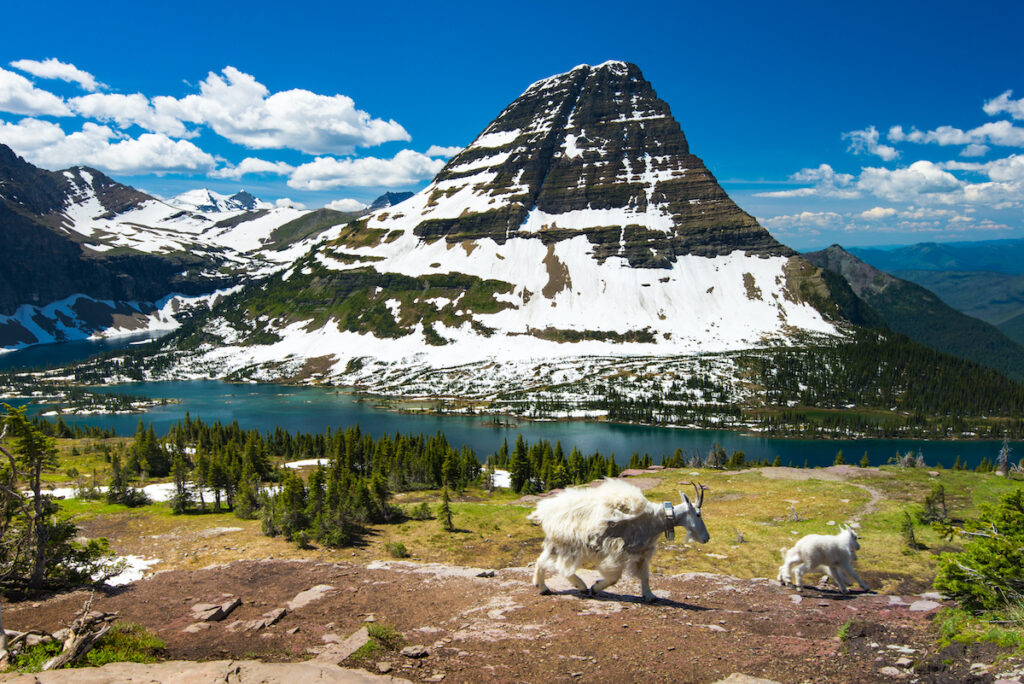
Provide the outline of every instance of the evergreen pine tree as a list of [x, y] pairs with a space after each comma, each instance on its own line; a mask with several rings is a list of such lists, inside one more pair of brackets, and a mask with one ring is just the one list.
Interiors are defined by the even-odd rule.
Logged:
[[844, 461], [842, 450], [838, 450], [833, 465], [845, 465], [845, 459]]
[[610, 478], [618, 477], [620, 473], [620, 469], [615, 461], [614, 454], [613, 452], [608, 459], [608, 463], [606, 472], [606, 476]]
[[179, 452], [174, 455], [171, 471], [173, 477], [175, 488], [175, 492], [170, 501], [172, 512], [176, 514], [181, 514], [187, 512], [190, 507], [191, 501], [191, 494], [188, 490], [187, 485], [189, 468], [183, 454]]
[[516, 444], [509, 465], [511, 485], [512, 490], [518, 493], [522, 492], [524, 487], [532, 477], [530, 470], [530, 464], [527, 453], [527, 448], [524, 440], [521, 434], [517, 438]]
[[453, 532], [455, 528], [453, 521], [453, 517], [450, 504], [450, 498], [448, 488], [444, 487], [442, 491], [442, 501], [438, 511], [438, 517], [444, 530], [448, 532]]
[[870, 467], [870, 462], [867, 451], [865, 451], [863, 456], [859, 464], [860, 468], [865, 468]]

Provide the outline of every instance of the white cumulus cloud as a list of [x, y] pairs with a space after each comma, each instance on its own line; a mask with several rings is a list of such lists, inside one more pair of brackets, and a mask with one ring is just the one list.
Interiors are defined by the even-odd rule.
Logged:
[[42, 61], [23, 59], [10, 62], [10, 66], [40, 78], [57, 79], [77, 84], [83, 89], [89, 92], [95, 92], [103, 87], [93, 75], [76, 67], [72, 64], [62, 62], [55, 58], [50, 58]]
[[344, 198], [331, 201], [325, 205], [325, 208], [346, 212], [353, 212], [362, 211], [368, 208], [368, 205], [355, 199], [348, 198]]
[[71, 115], [71, 111], [61, 98], [48, 91], [37, 88], [25, 76], [0, 68], [0, 111], [33, 116], [40, 115], [65, 116]]
[[149, 99], [140, 93], [132, 94], [111, 94], [95, 93], [69, 99], [68, 104], [73, 111], [81, 116], [105, 122], [112, 122], [122, 129], [135, 125], [155, 133], [161, 133], [174, 137], [194, 137], [196, 133], [188, 131], [184, 123], [179, 119], [164, 112], [160, 112], [150, 103]]
[[200, 85], [200, 93], [179, 99], [168, 97], [153, 97], [153, 104], [157, 111], [187, 122], [208, 125], [218, 134], [233, 142], [255, 149], [290, 148], [313, 154], [352, 154], [356, 147], [374, 146], [391, 141], [407, 141], [411, 139], [403, 127], [395, 121], [372, 118], [367, 112], [357, 109], [352, 98], [340, 94], [327, 96], [300, 89], [294, 89], [271, 94], [269, 89], [250, 75], [228, 65], [221, 74], [210, 73]]
[[885, 161], [891, 161], [900, 155], [893, 146], [879, 144], [879, 133], [875, 126], [871, 126], [863, 130], [858, 130], [844, 133], [842, 137], [851, 141], [848, 150], [856, 154], [868, 154], [877, 155]]
[[915, 162], [907, 167], [894, 170], [870, 167], [863, 169], [856, 183], [857, 187], [878, 197], [895, 201], [911, 201], [927, 195], [944, 196], [962, 189], [962, 182], [938, 165], [928, 161], [923, 160]]
[[429, 157], [443, 157], [447, 158], [455, 155], [462, 151], [463, 148], [458, 146], [445, 146], [431, 145], [427, 150], [425, 154]]
[[322, 190], [345, 186], [357, 187], [380, 186], [396, 187], [407, 186], [432, 177], [444, 167], [444, 160], [433, 159], [423, 154], [409, 150], [402, 150], [389, 160], [372, 157], [339, 159], [331, 157], [317, 157], [314, 161], [298, 166], [287, 183], [291, 188], [311, 190]]
[[980, 157], [985, 156], [990, 149], [987, 145], [976, 143], [971, 143], [964, 148], [960, 153], [960, 157]]
[[1012, 90], [1008, 90], [992, 100], [987, 101], [983, 107], [984, 111], [991, 116], [994, 116], [1001, 113], [1008, 113], [1012, 118], [1020, 120], [1024, 118], [1024, 98], [1016, 100], [1012, 100]]
[[210, 174], [212, 177], [238, 179], [245, 175], [256, 174], [269, 174], [287, 176], [296, 168], [284, 162], [273, 162], [253, 157], [247, 157], [234, 166], [227, 166], [216, 170]]
[[18, 153], [34, 164], [51, 169], [80, 165], [97, 167], [109, 172], [131, 175], [208, 172], [216, 166], [215, 158], [186, 140], [173, 140], [162, 134], [147, 133], [133, 139], [106, 126], [88, 122], [84, 123], [81, 130], [67, 134], [59, 124], [33, 119], [25, 119], [15, 124], [0, 124], [0, 137]]
[[819, 196], [825, 196], [843, 199], [850, 199], [860, 197], [860, 192], [856, 189], [851, 187], [855, 177], [850, 174], [838, 173], [828, 164], [822, 164], [815, 168], [805, 168], [791, 175], [789, 180], [799, 183], [810, 183], [814, 186], [788, 190], [754, 193], [757, 197], [784, 198]]
[[898, 213], [896, 209], [887, 207], [880, 207], [876, 206], [871, 209], [861, 212], [859, 217], [869, 220], [879, 220], [893, 217]]
[[888, 137], [891, 142], [910, 142], [924, 144], [937, 144], [941, 146], [956, 145], [989, 145], [1016, 147], [1024, 147], [1024, 128], [1017, 127], [1007, 120], [986, 123], [973, 129], [965, 130], [951, 126], [942, 126], [929, 131], [921, 131], [913, 127], [908, 133], [900, 126], [895, 126], [890, 129]]

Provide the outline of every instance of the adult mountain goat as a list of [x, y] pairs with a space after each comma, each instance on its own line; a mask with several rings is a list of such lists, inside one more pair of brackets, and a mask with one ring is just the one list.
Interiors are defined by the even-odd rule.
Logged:
[[852, 566], [852, 561], [857, 560], [856, 552], [860, 547], [856, 533], [851, 528], [842, 528], [836, 535], [825, 535], [813, 534], [804, 536], [791, 548], [781, 550], [784, 561], [779, 569], [778, 580], [783, 586], [792, 581], [798, 591], [802, 589], [803, 575], [809, 572], [822, 572], [834, 581], [842, 593], [848, 593], [847, 584], [856, 581], [864, 591], [871, 591]]
[[[682, 492], [680, 505], [653, 503], [644, 496], [640, 489], [622, 480], [608, 479], [598, 486], [568, 489], [550, 498], [541, 500], [528, 518], [541, 525], [545, 534], [542, 551], [536, 563], [534, 584], [545, 594], [550, 592], [544, 580], [548, 570], [566, 577], [579, 591], [595, 594], [616, 583], [626, 569], [640, 581], [643, 599], [650, 603], [657, 599], [649, 587], [649, 564], [656, 547], [657, 539], [663, 532], [668, 539], [674, 539], [674, 526], [683, 526], [687, 531], [687, 541], [708, 542], [709, 534], [701, 516], [704, 487], [694, 484], [698, 498], [694, 504]], [[589, 588], [576, 574], [580, 566], [594, 564], [602, 577]]]

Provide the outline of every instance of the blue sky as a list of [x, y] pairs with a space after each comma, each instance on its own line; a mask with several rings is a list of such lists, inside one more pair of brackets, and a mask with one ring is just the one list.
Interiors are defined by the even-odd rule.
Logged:
[[1018, 43], [1024, 12], [1020, 2], [950, 2], [606, 3], [262, 3], [15, 3], [3, 10], [6, 28], [0, 50], [0, 141], [46, 169], [86, 163], [151, 193], [167, 197], [203, 185], [228, 194], [244, 187], [264, 199], [343, 207], [369, 201], [386, 189], [419, 189], [436, 172], [452, 149], [466, 144], [533, 81], [584, 64], [619, 59], [637, 63], [679, 120], [694, 153], [701, 157], [736, 201], [786, 243], [803, 250], [838, 242], [848, 246], [1024, 237], [1024, 71]]

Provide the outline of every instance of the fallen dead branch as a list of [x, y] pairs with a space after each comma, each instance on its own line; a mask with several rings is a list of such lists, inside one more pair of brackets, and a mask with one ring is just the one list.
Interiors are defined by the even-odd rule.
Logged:
[[43, 671], [57, 669], [71, 663], [75, 663], [85, 656], [95, 645], [113, 627], [113, 623], [120, 617], [117, 613], [110, 613], [91, 610], [94, 594], [90, 594], [79, 615], [68, 627], [68, 633], [65, 639], [61, 653], [47, 660], [42, 667]]

